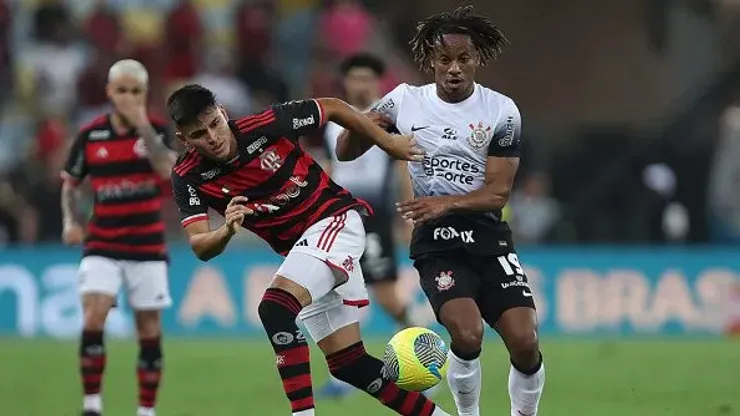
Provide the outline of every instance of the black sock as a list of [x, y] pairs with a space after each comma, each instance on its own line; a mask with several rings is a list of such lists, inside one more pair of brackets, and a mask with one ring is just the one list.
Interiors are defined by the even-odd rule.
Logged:
[[83, 391], [85, 395], [91, 395], [100, 394], [102, 382], [102, 378], [106, 363], [106, 355], [104, 346], [103, 331], [92, 331], [84, 330], [81, 335], [79, 355], [80, 359], [80, 371], [83, 387]]
[[161, 377], [162, 367], [162, 357], [163, 357], [160, 338], [158, 337], [153, 339], [140, 340], [140, 345], [139, 360], [137, 368], [137, 372], [139, 389], [139, 407], [154, 408]]
[[541, 352], [538, 352], [539, 356], [537, 363], [534, 367], [527, 369], [523, 368], [519, 365], [512, 359], [510, 359], [510, 362], [515, 369], [521, 373], [528, 376], [536, 374], [540, 369], [542, 367], [543, 359]]
[[461, 360], [470, 361], [477, 359], [481, 353], [481, 349], [471, 352], [464, 352], [458, 349], [455, 344], [451, 344], [450, 349], [454, 355], [461, 359]]
[[382, 375], [383, 362], [367, 353], [361, 341], [345, 349], [327, 356], [327, 361], [330, 371], [336, 378], [364, 391], [377, 399], [387, 407], [404, 416], [430, 416], [436, 408], [435, 404], [420, 393], [402, 390], [392, 381]]
[[276, 355], [276, 362], [283, 386], [294, 413], [300, 411], [314, 408], [314, 402], [309, 361], [309, 348], [306, 340], [295, 321], [302, 307], [299, 301], [291, 294], [282, 289], [267, 289], [258, 307], [258, 312], [264, 328]]

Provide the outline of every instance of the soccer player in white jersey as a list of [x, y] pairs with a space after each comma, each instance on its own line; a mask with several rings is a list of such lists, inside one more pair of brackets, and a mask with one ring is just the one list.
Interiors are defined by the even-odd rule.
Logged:
[[[419, 23], [412, 45], [415, 58], [423, 69], [434, 72], [435, 83], [418, 87], [401, 84], [376, 104], [372, 111], [380, 113], [403, 134], [414, 134], [419, 147], [426, 153], [423, 163], [408, 163], [415, 199], [398, 204], [398, 210], [415, 224], [411, 246], [411, 256], [420, 275], [422, 286], [433, 307], [438, 320], [449, 332], [451, 339], [450, 364], [447, 379], [460, 416], [480, 415], [481, 368], [479, 359], [484, 331], [482, 320], [498, 332], [509, 352], [511, 364], [508, 383], [512, 416], [536, 416], [545, 380], [544, 368], [538, 342], [538, 325], [533, 297], [513, 244], [509, 227], [501, 218], [501, 211], [508, 200], [519, 163], [521, 124], [519, 111], [512, 99], [474, 82], [476, 70], [499, 55], [508, 42], [500, 30], [485, 17], [474, 14], [471, 6], [431, 16]], [[370, 147], [363, 137], [343, 132], [338, 141], [336, 151], [340, 159], [354, 159]]]
[[[398, 277], [396, 250], [393, 231], [395, 212], [392, 197], [395, 183], [399, 173], [403, 175], [400, 182], [403, 188], [409, 188], [405, 170], [405, 161], [396, 161], [391, 158], [380, 148], [374, 147], [361, 157], [349, 162], [338, 161], [334, 150], [339, 135], [344, 129], [337, 124], [329, 121], [325, 128], [324, 139], [329, 165], [328, 169], [333, 180], [350, 191], [353, 195], [370, 203], [374, 211], [374, 215], [370, 217], [363, 217], [366, 231], [366, 244], [365, 251], [360, 261], [366, 286], [370, 289], [375, 301], [403, 328], [411, 325], [408, 314], [408, 305], [401, 300], [396, 291], [396, 284]], [[348, 103], [359, 110], [366, 111], [382, 97], [380, 81], [385, 72], [385, 64], [380, 58], [368, 53], [358, 53], [345, 59], [340, 66], [345, 96]], [[353, 391], [352, 387], [333, 378], [321, 391], [322, 396], [342, 396]], [[401, 189], [405, 193], [410, 194], [410, 189]]]

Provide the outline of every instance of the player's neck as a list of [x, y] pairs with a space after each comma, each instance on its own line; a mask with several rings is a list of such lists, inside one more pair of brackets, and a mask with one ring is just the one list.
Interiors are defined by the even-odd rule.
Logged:
[[128, 133], [132, 128], [125, 119], [118, 114], [114, 112], [110, 115], [111, 124], [115, 133], [121, 135]]
[[464, 101], [474, 94], [475, 88], [475, 83], [471, 83], [469, 87], [465, 90], [458, 93], [454, 93], [450, 94], [438, 85], [436, 87], [436, 91], [438, 98], [445, 102], [453, 104], [458, 103]]

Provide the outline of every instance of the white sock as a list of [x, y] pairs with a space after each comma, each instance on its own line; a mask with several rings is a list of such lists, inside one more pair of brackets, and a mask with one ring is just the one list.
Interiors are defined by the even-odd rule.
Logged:
[[459, 416], [479, 416], [479, 402], [481, 390], [482, 377], [480, 359], [478, 358], [469, 361], [459, 358], [451, 350], [448, 355], [449, 366], [447, 373], [447, 379], [449, 387], [454, 399], [458, 412]]
[[143, 407], [139, 407], [137, 411], [137, 416], [155, 416], [155, 410], [152, 408]]
[[309, 409], [293, 413], [292, 415], [295, 416], [314, 416], [314, 409], [312, 408], [313, 409]]
[[102, 411], [102, 398], [100, 394], [94, 394], [90, 395], [85, 395], [83, 398], [83, 411], [91, 411], [101, 413]]
[[538, 407], [545, 381], [545, 372], [544, 363], [542, 363], [539, 370], [534, 375], [526, 375], [520, 372], [511, 365], [508, 383], [511, 404], [511, 416], [536, 416], [538, 411]]

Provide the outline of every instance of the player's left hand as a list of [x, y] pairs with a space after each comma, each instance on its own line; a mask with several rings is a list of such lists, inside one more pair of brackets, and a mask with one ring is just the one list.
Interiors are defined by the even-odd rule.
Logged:
[[124, 117], [126, 121], [136, 128], [146, 126], [149, 122], [145, 103], [141, 100], [129, 94], [125, 94], [115, 99], [114, 104], [120, 115]]
[[417, 224], [436, 219], [441, 217], [450, 211], [452, 207], [452, 201], [449, 196], [430, 196], [397, 203], [397, 209], [404, 219], [410, 220]]

